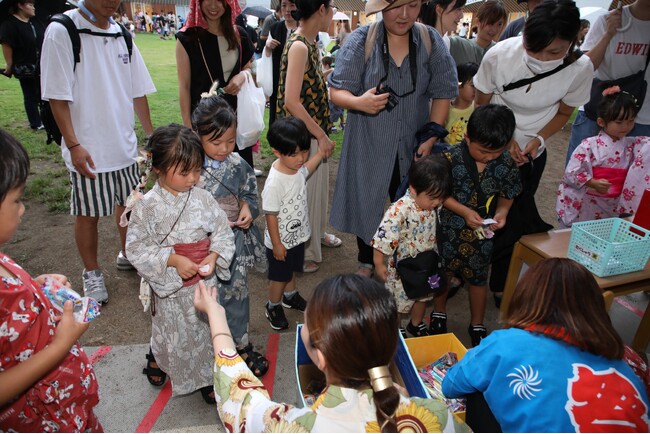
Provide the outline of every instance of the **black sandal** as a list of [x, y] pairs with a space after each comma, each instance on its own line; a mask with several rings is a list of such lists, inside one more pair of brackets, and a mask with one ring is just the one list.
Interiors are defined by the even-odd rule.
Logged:
[[216, 402], [213, 386], [205, 386], [207, 387], [202, 387], [200, 390], [202, 396], [204, 400], [207, 404], [215, 404]]
[[[248, 368], [252, 371], [255, 376], [259, 378], [266, 374], [269, 368], [269, 361], [261, 354], [253, 350], [253, 346], [250, 343], [243, 348], [237, 350], [238, 354], [243, 358]], [[243, 356], [247, 356], [244, 358]]]
[[[158, 387], [163, 386], [167, 378], [167, 374], [158, 367], [153, 367], [152, 364], [157, 364], [154, 356], [150, 347], [149, 353], [146, 356], [147, 362], [147, 366], [143, 370], [143, 374], [147, 375], [147, 379], [151, 385]], [[160, 378], [157, 382], [152, 378], [158, 377]]]

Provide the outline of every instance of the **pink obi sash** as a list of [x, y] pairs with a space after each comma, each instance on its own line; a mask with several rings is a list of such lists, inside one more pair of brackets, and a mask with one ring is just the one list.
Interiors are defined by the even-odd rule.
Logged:
[[[208, 238], [200, 241], [192, 243], [182, 243], [174, 244], [175, 253], [186, 257], [194, 262], [194, 263], [199, 264], [209, 255], [210, 241]], [[195, 284], [201, 280], [201, 276], [198, 273], [190, 279], [183, 279], [183, 288]]]
[[592, 189], [588, 189], [587, 194], [595, 196], [610, 198], [615, 198], [621, 195], [624, 183], [627, 176], [628, 169], [619, 168], [615, 168], [593, 167], [593, 179], [605, 179], [610, 182], [611, 185], [607, 193], [603, 194], [599, 193]]

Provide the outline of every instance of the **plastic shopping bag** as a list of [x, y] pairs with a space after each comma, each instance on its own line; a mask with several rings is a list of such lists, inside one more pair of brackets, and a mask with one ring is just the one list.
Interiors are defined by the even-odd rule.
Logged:
[[237, 145], [240, 150], [253, 146], [258, 141], [265, 126], [263, 118], [266, 101], [263, 90], [255, 85], [254, 81], [248, 71], [244, 71], [247, 79], [237, 95], [237, 120], [236, 141]]
[[257, 60], [257, 68], [256, 73], [257, 83], [263, 90], [265, 96], [268, 97], [273, 93], [273, 75], [272, 58], [271, 56], [267, 57], [263, 51], [261, 58]]

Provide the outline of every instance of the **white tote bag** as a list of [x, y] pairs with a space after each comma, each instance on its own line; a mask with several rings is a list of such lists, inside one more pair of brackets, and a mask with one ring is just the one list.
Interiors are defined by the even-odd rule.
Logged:
[[236, 142], [239, 150], [245, 149], [254, 145], [258, 141], [265, 126], [263, 117], [265, 108], [266, 98], [262, 89], [257, 87], [249, 71], [244, 70], [247, 79], [237, 95], [237, 119]]
[[262, 88], [265, 96], [268, 97], [273, 93], [273, 63], [271, 55], [267, 57], [263, 52], [261, 57], [256, 61], [257, 63], [256, 77], [258, 86]]

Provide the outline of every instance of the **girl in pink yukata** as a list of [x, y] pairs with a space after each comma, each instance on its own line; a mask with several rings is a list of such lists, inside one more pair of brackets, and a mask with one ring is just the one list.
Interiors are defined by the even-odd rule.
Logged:
[[621, 213], [630, 214], [636, 214], [640, 204], [641, 199], [645, 190], [650, 188], [650, 136], [638, 137], [634, 148], [633, 157], [620, 197], [619, 206]]
[[634, 148], [644, 139], [626, 136], [632, 130], [638, 110], [636, 99], [630, 94], [621, 90], [617, 85], [603, 91], [604, 97], [599, 105], [597, 123], [603, 129], [597, 136], [585, 139], [574, 151], [565, 170], [564, 176], [557, 193], [556, 211], [560, 222], [569, 228], [574, 222], [616, 217], [625, 211], [618, 204], [630, 166], [633, 160]]

